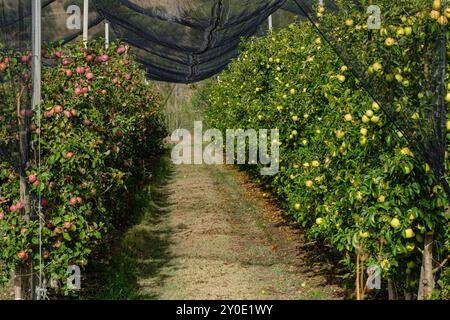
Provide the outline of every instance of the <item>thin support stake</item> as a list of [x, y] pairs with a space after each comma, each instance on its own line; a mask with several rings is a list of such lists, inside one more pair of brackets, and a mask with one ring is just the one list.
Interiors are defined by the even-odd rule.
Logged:
[[274, 30], [273, 29], [273, 19], [271, 14], [268, 18], [268, 26], [270, 31]]
[[89, 35], [88, 31], [89, 27], [89, 0], [84, 0], [83, 19], [83, 41], [85, 45], [86, 48], [88, 44], [88, 35]]
[[107, 20], [105, 23], [105, 47], [108, 48], [110, 43], [109, 32], [109, 23]]
[[[41, 127], [40, 121], [41, 115], [41, 73], [42, 49], [41, 26], [42, 22], [41, 18], [42, 16], [41, 9], [42, 7], [41, 0], [33, 0], [32, 3], [32, 81], [33, 85], [32, 104], [32, 109], [38, 116], [38, 128]], [[31, 288], [31, 297], [39, 299], [40, 294], [39, 293], [43, 285], [43, 273], [42, 250], [42, 232], [43, 224], [41, 215], [40, 196], [39, 194], [38, 220], [39, 218], [39, 284], [37, 289], [32, 284]], [[39, 131], [38, 150], [38, 170], [40, 167], [40, 133]]]

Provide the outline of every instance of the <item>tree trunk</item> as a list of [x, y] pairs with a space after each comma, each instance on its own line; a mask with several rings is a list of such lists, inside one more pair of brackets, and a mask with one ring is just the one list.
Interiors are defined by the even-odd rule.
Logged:
[[389, 279], [388, 282], [388, 299], [391, 300], [398, 300], [398, 296], [397, 291], [394, 284], [392, 280]]
[[[30, 149], [29, 140], [29, 131], [27, 117], [21, 118], [21, 114], [22, 94], [24, 93], [25, 87], [23, 87], [17, 98], [17, 114], [19, 127], [22, 130], [19, 132], [20, 166], [19, 178], [20, 180], [20, 198], [23, 208], [21, 211], [20, 223], [25, 224], [29, 224], [31, 217], [31, 206], [29, 196], [29, 190], [28, 183], [25, 176], [29, 163], [29, 153]], [[14, 279], [14, 284], [15, 300], [30, 300], [34, 298], [33, 281], [33, 267], [30, 256], [28, 261], [22, 262], [16, 267]]]
[[[33, 299], [33, 267], [31, 261], [22, 262], [16, 269], [15, 280], [14, 282], [15, 288], [15, 295], [16, 300], [29, 300]], [[20, 196], [22, 205], [23, 205], [21, 221], [23, 223], [29, 223], [31, 216], [31, 208], [29, 196], [29, 191], [27, 181], [22, 173], [20, 176]], [[21, 134], [21, 149], [22, 159], [26, 159], [25, 152], [28, 152], [27, 133], [26, 131]]]
[[420, 279], [418, 296], [418, 300], [427, 300], [431, 299], [433, 292], [434, 287], [433, 266], [433, 236], [427, 235], [425, 238], [423, 254], [423, 258], [421, 275]]

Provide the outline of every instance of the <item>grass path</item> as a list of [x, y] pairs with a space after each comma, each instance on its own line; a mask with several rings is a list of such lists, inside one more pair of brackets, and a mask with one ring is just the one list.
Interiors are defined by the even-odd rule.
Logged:
[[[141, 221], [126, 233], [118, 256], [113, 259], [113, 268], [110, 272], [110, 285], [106, 284], [99, 297], [151, 299], [334, 299], [340, 296], [340, 289], [326, 281], [326, 276], [333, 266], [319, 260], [314, 252], [303, 246], [301, 234], [282, 219], [280, 210], [262, 196], [262, 192], [248, 181], [245, 175], [225, 166], [168, 166], [159, 174], [159, 188], [149, 188], [150, 197], [142, 197], [144, 210]], [[146, 198], [157, 199], [149, 203], [145, 203]]]

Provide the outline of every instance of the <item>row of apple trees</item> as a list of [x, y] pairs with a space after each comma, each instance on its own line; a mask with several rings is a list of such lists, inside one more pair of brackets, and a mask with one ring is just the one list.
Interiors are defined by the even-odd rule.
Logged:
[[[22, 97], [30, 95], [31, 54], [0, 52], [0, 69], [2, 92], [0, 115], [0, 141], [11, 149], [0, 162], [0, 279], [3, 284], [9, 279], [12, 270], [16, 270], [15, 277], [30, 277], [26, 273], [39, 274], [39, 262], [43, 264], [43, 275], [48, 286], [56, 281], [67, 290], [67, 267], [72, 264], [82, 268], [87, 265], [92, 252], [111, 230], [128, 219], [128, 199], [131, 192], [147, 179], [151, 170], [151, 160], [160, 154], [163, 147], [162, 140], [166, 135], [160, 111], [159, 97], [154, 87], [146, 81], [145, 73], [135, 61], [128, 48], [118, 43], [111, 44], [107, 50], [102, 42], [92, 42], [87, 49], [81, 44], [43, 50], [45, 64], [42, 71], [42, 112], [30, 109], [30, 101]], [[40, 235], [38, 211], [41, 206], [43, 230]]]
[[[259, 39], [252, 39], [243, 45], [241, 57], [208, 88], [209, 96], [208, 119], [213, 128], [267, 129], [276, 128], [280, 130], [280, 140], [271, 142], [280, 144], [280, 173], [272, 177], [257, 177], [263, 184], [271, 189], [290, 215], [302, 226], [309, 237], [325, 241], [342, 253], [341, 270], [355, 289], [357, 299], [363, 299], [368, 291], [368, 266], [377, 266], [381, 274], [383, 292], [389, 292], [391, 298], [414, 298], [449, 297], [450, 270], [445, 267], [450, 252], [449, 217], [446, 208], [448, 201], [441, 185], [424, 160], [411, 147], [401, 130], [388, 119], [381, 107], [362, 87], [360, 81], [310, 23], [303, 22]], [[392, 87], [399, 88], [404, 94], [394, 105], [394, 112], [407, 117], [412, 123], [424, 117], [419, 110], [410, 113], [412, 104], [420, 105], [434, 93], [425, 91], [421, 83], [425, 67], [412, 58], [419, 56], [426, 60], [425, 43], [436, 40], [428, 34], [434, 31], [438, 32], [450, 17], [450, 9], [442, 8], [440, 3], [431, 4], [422, 11], [407, 7], [403, 2], [398, 8], [390, 1], [377, 1], [389, 8], [389, 24], [370, 32], [370, 47], [358, 53], [353, 47], [349, 51], [366, 63], [365, 76], [386, 82], [386, 93]], [[349, 40], [356, 44], [363, 39], [368, 39], [367, 16], [364, 12], [348, 11], [344, 20], [341, 16], [327, 18], [335, 24], [333, 30], [340, 40]], [[423, 293], [423, 251], [431, 249], [433, 266], [434, 292]], [[317, 7], [317, 17], [327, 15], [324, 7]], [[258, 175], [260, 168], [253, 166], [243, 166]], [[446, 102], [450, 104], [450, 84]], [[424, 52], [417, 52], [417, 47], [422, 48]], [[450, 133], [450, 120], [446, 128]]]

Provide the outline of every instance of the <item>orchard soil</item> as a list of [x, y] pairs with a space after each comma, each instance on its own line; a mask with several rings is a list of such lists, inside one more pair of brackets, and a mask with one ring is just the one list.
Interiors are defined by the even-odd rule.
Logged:
[[86, 299], [217, 299], [340, 299], [345, 297], [336, 274], [336, 261], [332, 261], [325, 248], [306, 242], [296, 225], [283, 218], [283, 213], [263, 190], [252, 183], [247, 175], [231, 167], [223, 166], [173, 166], [167, 157], [162, 162], [151, 186], [138, 195], [137, 206], [139, 221], [129, 228], [115, 245], [111, 257], [99, 261], [89, 272], [86, 279], [88, 285], [83, 294]]

